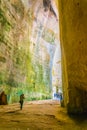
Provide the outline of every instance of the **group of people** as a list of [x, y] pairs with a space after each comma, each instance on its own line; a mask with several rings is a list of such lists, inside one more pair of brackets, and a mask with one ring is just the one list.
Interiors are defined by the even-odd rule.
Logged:
[[59, 99], [60, 101], [64, 98], [63, 97], [62, 93], [54, 93], [54, 98]]

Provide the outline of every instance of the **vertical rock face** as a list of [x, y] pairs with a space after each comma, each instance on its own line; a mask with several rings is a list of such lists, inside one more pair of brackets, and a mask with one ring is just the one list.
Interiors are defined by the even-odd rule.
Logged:
[[[52, 3], [48, 3], [51, 5], [47, 6], [49, 5], [46, 3], [46, 9], [47, 7], [46, 11], [45, 8], [44, 1], [45, 3], [47, 1], [38, 0], [34, 9], [34, 16], [35, 18], [33, 22], [32, 34], [31, 35], [31, 41], [35, 44], [32, 47], [34, 55], [33, 57], [34, 61], [32, 62], [39, 63], [42, 68], [42, 70], [41, 71], [38, 76], [40, 75], [40, 73], [44, 73], [42, 78], [42, 84], [44, 81], [46, 85], [52, 89], [52, 70], [54, 54], [58, 40], [57, 36], [58, 34], [58, 28], [57, 15], [54, 15], [53, 11], [51, 11], [49, 7], [50, 6], [51, 6], [52, 9]], [[38, 71], [38, 67], [37, 65], [35, 70]], [[55, 22], [55, 26], [54, 24]]]
[[[54, 10], [51, 2], [50, 7], [45, 13], [44, 7], [45, 8], [42, 0], [33, 0], [35, 1], [29, 0], [25, 0], [27, 1], [21, 0], [8, 0], [10, 1], [1, 0], [0, 3], [0, 55], [0, 90], [4, 89], [6, 93], [9, 101], [13, 102], [18, 101], [18, 97], [20, 93], [25, 92], [28, 96], [28, 92], [30, 96], [28, 99], [32, 98], [36, 98], [37, 97], [32, 97], [32, 94], [41, 95], [40, 98], [44, 97], [45, 98], [50, 98], [51, 92], [52, 82], [51, 84], [52, 73], [51, 75], [52, 68], [52, 64], [56, 45], [58, 40], [57, 35], [58, 34], [56, 26], [57, 26], [57, 14], [55, 10]], [[55, 26], [53, 26], [54, 24], [55, 22]]]
[[29, 16], [25, 14], [24, 6], [21, 0], [17, 1], [18, 0], [14, 1], [15, 0], [7, 1], [1, 0], [0, 11], [0, 47], [0, 81], [1, 89], [3, 89], [8, 92], [6, 93], [11, 95], [12, 87], [14, 88], [22, 85], [25, 84], [27, 67], [28, 66], [26, 62], [27, 62], [28, 59], [30, 59], [29, 50], [29, 24]]
[[69, 1], [63, 0], [62, 2], [59, 0], [59, 6], [60, 24], [61, 42], [62, 50], [63, 68], [63, 83], [64, 93], [65, 105], [67, 106], [68, 110], [68, 112], [76, 113], [87, 112], [87, 44], [86, 46], [87, 38], [87, 2], [86, 0], [80, 1], [82, 0]]

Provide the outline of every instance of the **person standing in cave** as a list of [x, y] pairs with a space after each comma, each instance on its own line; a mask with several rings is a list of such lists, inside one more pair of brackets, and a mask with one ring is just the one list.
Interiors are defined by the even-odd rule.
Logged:
[[24, 94], [21, 94], [20, 97], [20, 102], [19, 100], [20, 106], [21, 111], [22, 110], [25, 97], [24, 98]]

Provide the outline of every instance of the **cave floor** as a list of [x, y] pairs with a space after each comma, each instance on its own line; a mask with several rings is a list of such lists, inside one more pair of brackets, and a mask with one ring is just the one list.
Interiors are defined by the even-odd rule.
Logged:
[[81, 116], [69, 116], [66, 111], [65, 108], [61, 108], [59, 102], [54, 100], [48, 100], [46, 101], [35, 101], [25, 102], [24, 105], [23, 110], [20, 110], [19, 105], [19, 103], [15, 103], [10, 105], [0, 106], [0, 130], [87, 130], [87, 119], [85, 115], [85, 117]]

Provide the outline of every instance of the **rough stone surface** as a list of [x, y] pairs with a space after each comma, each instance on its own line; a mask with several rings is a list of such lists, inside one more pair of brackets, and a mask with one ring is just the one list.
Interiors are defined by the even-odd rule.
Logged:
[[87, 39], [87, 1], [85, 0], [74, 0], [76, 1], [70, 0], [72, 1], [66, 0], [68, 1], [64, 0], [63, 1], [59, 0], [59, 7], [60, 25], [60, 31], [61, 41], [62, 53], [63, 71], [63, 79], [64, 97], [65, 101], [64, 99], [65, 104], [67, 107], [69, 112], [76, 113], [87, 112], [87, 47], [86, 43]]
[[[45, 77], [42, 73], [43, 69], [41, 65], [39, 64], [37, 68], [38, 68], [38, 72], [36, 76], [36, 68], [35, 68], [31, 65], [30, 44], [29, 34], [31, 33], [32, 20], [37, 20], [35, 16], [32, 11], [30, 13], [30, 8], [27, 6], [23, 4], [24, 0], [12, 0], [8, 1], [2, 0], [0, 2], [0, 57], [0, 84], [4, 89], [8, 88], [7, 92], [8, 94], [12, 92], [15, 93], [17, 92], [15, 88], [19, 86], [22, 86], [26, 83], [27, 84], [31, 83], [29, 87], [34, 89], [34, 91], [41, 86], [41, 91], [45, 89], [44, 81], [46, 81], [45, 84], [48, 84], [47, 80], [51, 77], [50, 76], [48, 77], [42, 82], [42, 78]], [[66, 0], [68, 1], [64, 0], [63, 1], [59, 0], [59, 9], [60, 31], [61, 44], [62, 56], [62, 61], [63, 83], [64, 103], [67, 108], [68, 112], [73, 113], [83, 113], [87, 112], [87, 58], [87, 49], [86, 45], [87, 37], [87, 1], [85, 0], [70, 0]], [[18, 97], [15, 101], [15, 95], [11, 97], [12, 102], [16, 102], [18, 99]], [[47, 37], [43, 37], [46, 41], [50, 41]], [[30, 4], [34, 10], [35, 6], [32, 6], [32, 2], [31, 0]], [[51, 56], [47, 55], [47, 60], [49, 60]], [[53, 11], [47, 16], [52, 16]], [[48, 54], [46, 50], [45, 49], [44, 47], [43, 51], [45, 50], [46, 54]], [[35, 84], [35, 80], [36, 82], [38, 78], [39, 79], [37, 83]], [[34, 4], [37, 2], [35, 1], [33, 3]], [[32, 45], [35, 46], [34, 42]], [[46, 74], [50, 71], [48, 70]], [[41, 83], [39, 85], [38, 82], [39, 82]], [[25, 10], [25, 6], [27, 7]], [[51, 34], [53, 35], [52, 31]], [[44, 57], [46, 57], [45, 54]]]
[[[53, 11], [52, 9], [46, 12], [44, 11], [43, 0], [33, 0], [35, 1], [29, 0], [6, 0], [0, 0], [0, 52], [0, 92], [2, 88], [6, 93], [8, 95], [8, 99], [9, 103], [16, 102], [18, 101], [18, 96], [19, 96], [21, 92], [31, 95], [27, 100], [33, 100], [38, 98], [40, 99], [45, 98], [51, 98], [52, 84], [52, 69], [53, 59], [55, 51], [58, 38], [57, 36], [58, 32], [57, 25], [57, 16]], [[55, 22], [55, 27], [54, 25]]]

